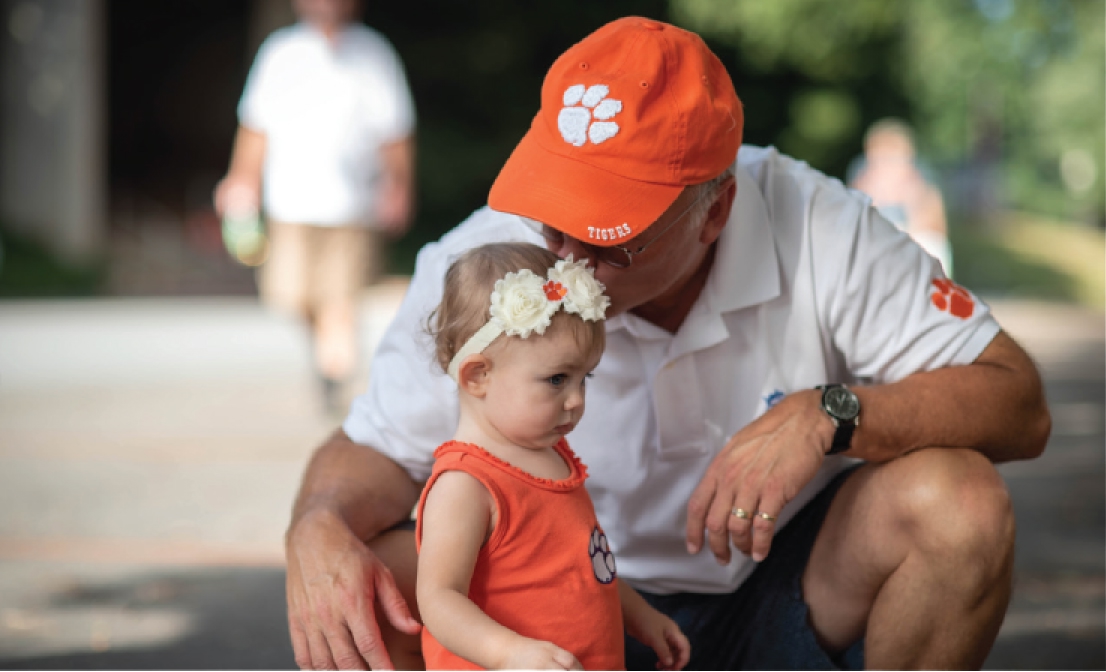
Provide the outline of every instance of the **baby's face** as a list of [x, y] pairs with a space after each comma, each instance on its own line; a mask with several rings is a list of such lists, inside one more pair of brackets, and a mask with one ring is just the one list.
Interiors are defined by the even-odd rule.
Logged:
[[571, 330], [566, 328], [551, 328], [543, 335], [534, 334], [525, 340], [514, 336], [494, 354], [485, 403], [481, 405], [488, 420], [504, 438], [521, 447], [535, 449], [548, 448], [577, 426], [583, 414], [585, 405], [586, 379], [599, 362], [602, 352], [588, 352], [579, 345]]

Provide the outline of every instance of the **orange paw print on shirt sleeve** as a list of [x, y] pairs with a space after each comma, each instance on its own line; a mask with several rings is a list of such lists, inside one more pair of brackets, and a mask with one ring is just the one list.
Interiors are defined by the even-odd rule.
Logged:
[[975, 305], [974, 300], [969, 292], [950, 280], [943, 278], [932, 279], [932, 285], [937, 289], [930, 296], [933, 305], [940, 310], [962, 319], [967, 319], [973, 314]]

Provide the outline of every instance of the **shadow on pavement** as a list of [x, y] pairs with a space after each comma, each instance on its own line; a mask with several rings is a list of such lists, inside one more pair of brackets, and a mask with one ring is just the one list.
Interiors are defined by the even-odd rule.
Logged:
[[[186, 569], [132, 573], [115, 582], [86, 578], [61, 583], [38, 603], [20, 613], [5, 609], [5, 620], [22, 618], [25, 631], [23, 652], [0, 645], [0, 669], [296, 669], [286, 626], [283, 568]], [[34, 655], [33, 648], [37, 629], [43, 637], [72, 641], [74, 653]], [[130, 638], [125, 643], [112, 638], [121, 635]]]

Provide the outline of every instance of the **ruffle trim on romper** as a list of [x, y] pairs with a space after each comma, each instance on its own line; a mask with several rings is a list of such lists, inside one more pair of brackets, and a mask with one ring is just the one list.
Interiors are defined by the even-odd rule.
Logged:
[[540, 478], [492, 454], [479, 445], [453, 440], [441, 444], [434, 452], [434, 459], [440, 459], [448, 453], [459, 453], [480, 459], [524, 481], [547, 490], [560, 491], [570, 491], [582, 485], [588, 476], [586, 466], [575, 454], [563, 438], [552, 447], [565, 461], [569, 468], [571, 474], [565, 479]]

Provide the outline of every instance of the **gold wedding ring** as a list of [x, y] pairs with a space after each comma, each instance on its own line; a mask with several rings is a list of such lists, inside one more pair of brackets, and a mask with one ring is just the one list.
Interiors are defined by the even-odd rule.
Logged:
[[776, 516], [773, 516], [764, 512], [757, 512], [755, 515], [766, 521], [770, 522], [774, 522], [776, 520]]
[[732, 510], [732, 515], [740, 519], [747, 519], [750, 517], [748, 512], [743, 509], [734, 507]]

